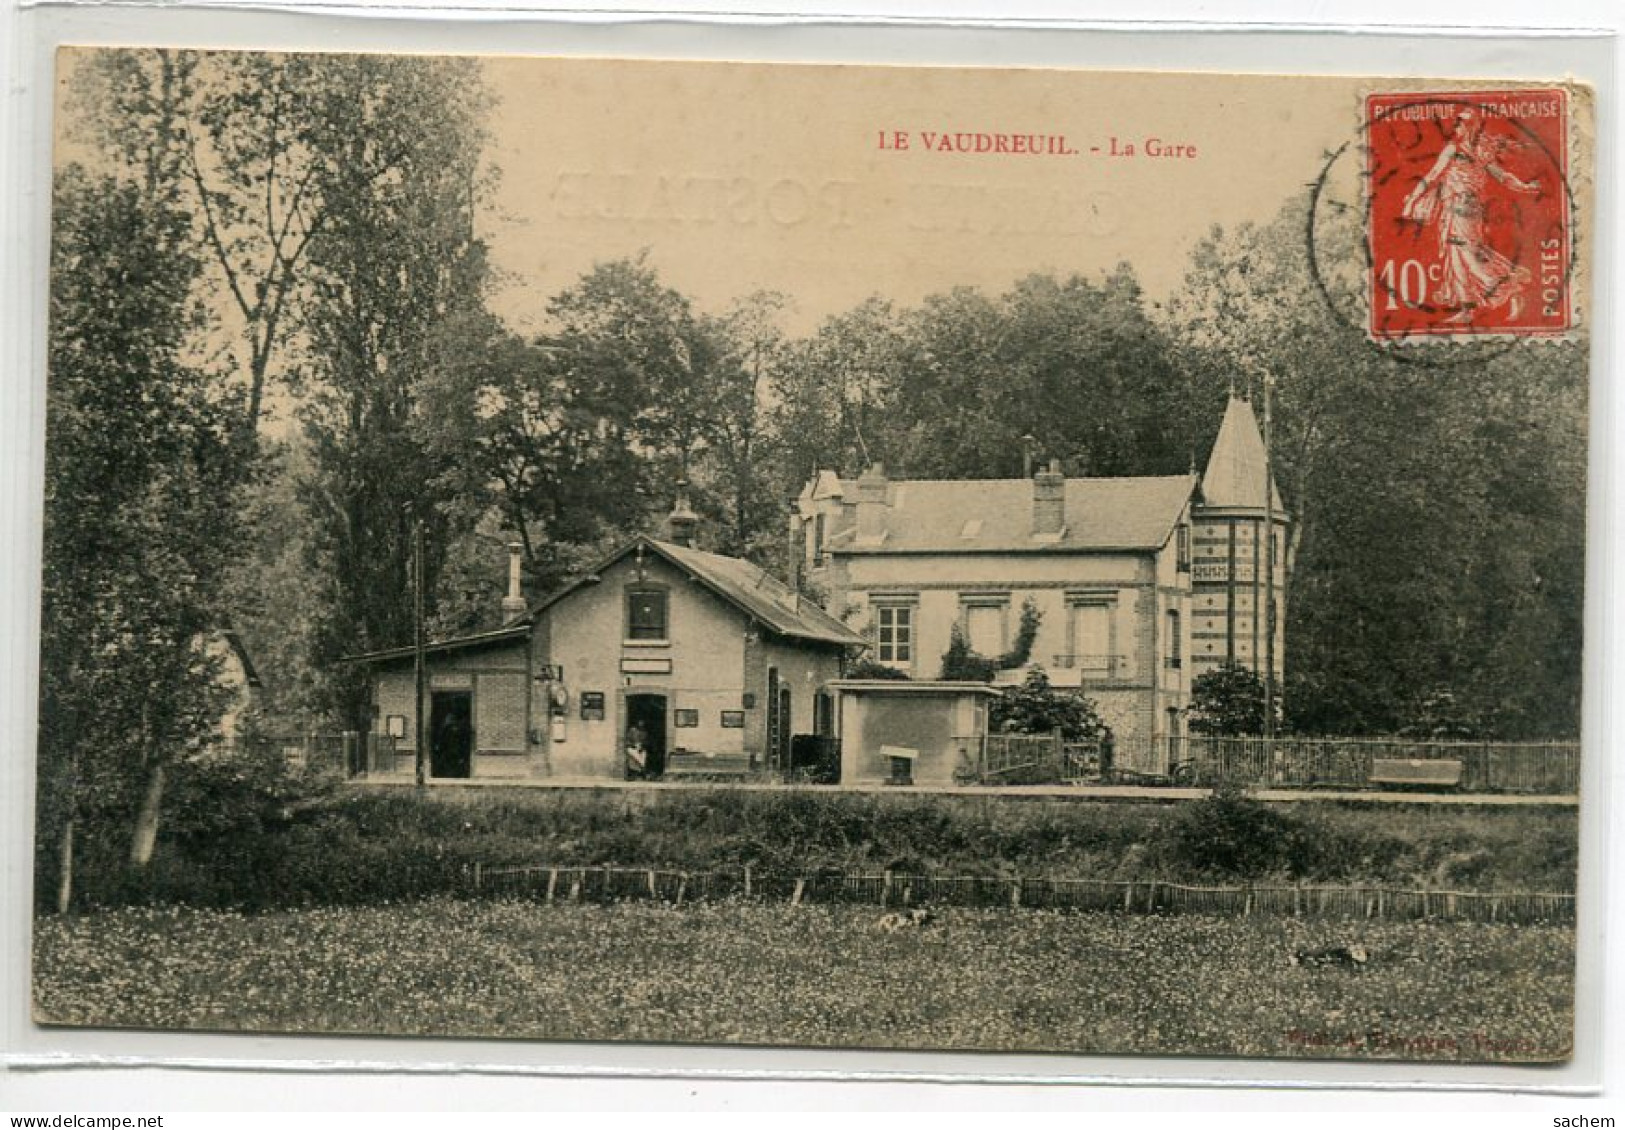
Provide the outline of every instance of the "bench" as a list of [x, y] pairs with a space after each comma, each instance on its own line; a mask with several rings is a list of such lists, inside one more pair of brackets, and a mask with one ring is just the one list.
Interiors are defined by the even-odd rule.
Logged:
[[754, 772], [756, 765], [756, 758], [751, 753], [710, 753], [682, 750], [676, 750], [667, 754], [663, 775], [664, 779], [744, 778]]
[[1421, 787], [1452, 788], [1460, 785], [1463, 774], [1463, 761], [1456, 759], [1389, 759], [1377, 758], [1372, 760], [1372, 768], [1368, 779], [1371, 784]]

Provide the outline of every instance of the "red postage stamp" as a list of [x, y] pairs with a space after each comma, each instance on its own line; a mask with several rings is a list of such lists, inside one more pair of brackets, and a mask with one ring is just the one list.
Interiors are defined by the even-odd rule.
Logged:
[[1366, 103], [1369, 162], [1369, 333], [1379, 339], [1458, 335], [1534, 336], [1561, 333], [1572, 326], [1571, 275], [1573, 244], [1567, 165], [1567, 97], [1561, 87], [1504, 91], [1370, 95]]

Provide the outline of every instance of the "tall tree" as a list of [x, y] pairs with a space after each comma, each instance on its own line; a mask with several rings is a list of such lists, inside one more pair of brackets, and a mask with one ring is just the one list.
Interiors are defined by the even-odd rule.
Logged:
[[487, 264], [472, 227], [479, 193], [484, 94], [474, 62], [407, 57], [341, 56], [325, 62], [320, 82], [307, 90], [314, 192], [325, 202], [324, 223], [308, 248], [311, 294], [304, 321], [309, 335], [311, 387], [304, 414], [313, 467], [303, 495], [313, 514], [312, 559], [321, 583], [316, 645], [319, 665], [334, 672], [325, 691], [334, 717], [357, 729], [367, 722], [365, 681], [333, 664], [343, 654], [397, 645], [412, 639], [411, 564], [414, 523], [425, 525], [426, 603], [432, 604], [441, 561], [473, 517], [454, 505], [428, 435], [437, 424], [424, 413], [424, 392], [437, 372], [455, 365], [467, 339], [462, 328], [480, 319]]
[[788, 361], [773, 381], [772, 428], [781, 443], [782, 489], [793, 495], [813, 472], [824, 467], [849, 475], [859, 474], [873, 461], [889, 457], [877, 443], [896, 386], [905, 343], [897, 310], [877, 297], [825, 321], [809, 339], [793, 344]]
[[724, 499], [728, 522], [721, 548], [726, 552], [756, 558], [777, 553], [782, 539], [780, 535], [786, 495], [770, 472], [778, 440], [770, 426], [768, 409], [771, 390], [781, 382], [790, 350], [779, 321], [790, 301], [779, 292], [752, 293], [707, 327], [720, 349], [713, 385], [710, 430], [720, 494]]
[[440, 367], [429, 391], [439, 444], [461, 450], [465, 457], [446, 466], [460, 493], [498, 511], [502, 525], [522, 542], [532, 584], [550, 590], [627, 531], [642, 529], [672, 505], [674, 479], [699, 477], [718, 437], [718, 417], [728, 404], [725, 340], [717, 324], [697, 315], [686, 298], [664, 284], [644, 256], [599, 263], [550, 302], [548, 332], [528, 343], [490, 322], [475, 331], [483, 345], [464, 351], [469, 360]]
[[229, 426], [236, 406], [217, 379], [182, 360], [195, 313], [190, 297], [198, 266], [179, 237], [187, 219], [135, 187], [91, 177], [71, 166], [57, 178], [54, 202], [47, 425], [39, 834], [56, 842], [37, 857], [57, 860], [58, 907], [66, 909], [73, 897], [75, 843], [95, 845], [104, 863], [109, 838], [124, 839], [136, 864], [150, 855], [166, 768], [213, 736], [221, 704], [206, 643], [220, 624], [221, 589], [239, 529], [234, 499], [239, 464], [231, 457]]
[[1058, 459], [1074, 475], [1175, 474], [1187, 469], [1191, 455], [1184, 382], [1177, 379], [1172, 346], [1164, 329], [1149, 318], [1138, 282], [1126, 265], [1097, 280], [1033, 275], [999, 296], [964, 287], [927, 297], [918, 307], [901, 311], [873, 301], [825, 323], [805, 347], [794, 352], [777, 385], [777, 423], [801, 482], [818, 465], [853, 473], [879, 460], [907, 475], [951, 478], [1006, 477], [1024, 474], [1028, 455]]
[[[347, 205], [346, 194], [400, 181], [422, 146], [408, 128], [379, 129], [381, 118], [367, 126], [365, 172], [337, 164], [355, 155], [334, 143], [334, 131], [359, 122], [369, 105], [414, 98], [410, 91], [392, 87], [385, 70], [352, 56], [261, 52], [201, 52], [157, 48], [99, 49], [75, 59], [73, 107], [79, 135], [158, 200], [190, 215], [187, 233], [208, 266], [206, 293], [215, 299], [245, 388], [236, 430], [240, 446], [252, 450], [275, 382], [297, 380], [303, 339], [301, 309], [312, 293], [311, 248], [334, 210]], [[363, 100], [354, 107], [339, 106], [331, 95], [339, 88]], [[358, 72], [370, 71], [380, 84], [364, 92], [353, 79]], [[454, 114], [469, 92], [447, 86]], [[446, 64], [472, 75], [470, 64]]]

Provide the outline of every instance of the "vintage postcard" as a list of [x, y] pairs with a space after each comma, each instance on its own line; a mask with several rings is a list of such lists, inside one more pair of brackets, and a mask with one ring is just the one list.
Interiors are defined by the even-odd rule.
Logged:
[[1549, 1064], [1573, 1052], [1593, 156], [1592, 92], [1570, 83], [494, 57], [485, 58], [83, 48], [58, 56], [32, 1007], [40, 1025], [599, 1041]]

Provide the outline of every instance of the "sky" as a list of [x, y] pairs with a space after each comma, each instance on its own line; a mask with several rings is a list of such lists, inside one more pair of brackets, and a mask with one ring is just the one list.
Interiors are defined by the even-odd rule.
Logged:
[[[781, 290], [793, 300], [787, 328], [799, 333], [875, 294], [907, 305], [957, 285], [998, 291], [1032, 271], [1095, 276], [1125, 261], [1133, 266], [1151, 301], [1163, 300], [1180, 285], [1192, 247], [1214, 226], [1269, 221], [1289, 198], [1304, 195], [1333, 152], [1357, 135], [1368, 80], [1041, 70], [732, 64], [502, 58], [487, 60], [486, 75], [496, 97], [488, 155], [501, 174], [483, 229], [501, 277], [495, 305], [516, 330], [542, 329], [547, 300], [599, 261], [646, 252], [664, 280], [712, 312], [757, 289]], [[1018, 135], [1036, 136], [1040, 154], [1016, 152]]]

